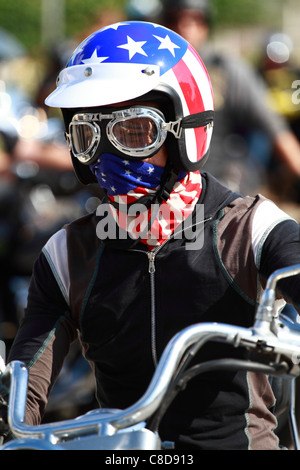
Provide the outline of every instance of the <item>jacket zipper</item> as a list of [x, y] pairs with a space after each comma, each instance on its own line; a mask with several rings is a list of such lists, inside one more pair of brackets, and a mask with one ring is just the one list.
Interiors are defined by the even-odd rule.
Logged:
[[[145, 252], [141, 250], [132, 250], [134, 251], [138, 251], [146, 254], [148, 258], [148, 270], [150, 278], [150, 287], [151, 309], [151, 348], [152, 358], [155, 368], [158, 363], [156, 343], [156, 314], [155, 301], [156, 297], [155, 288], [155, 258], [158, 252], [162, 249], [165, 244], [173, 238], [175, 234], [173, 233], [170, 237], [163, 242], [159, 247], [150, 252]], [[210, 217], [200, 222], [203, 223], [211, 219]], [[188, 229], [195, 225], [194, 224], [193, 223]], [[181, 232], [176, 232], [177, 234]], [[183, 232], [184, 230], [180, 231]]]
[[151, 349], [153, 362], [155, 367], [157, 366], [158, 362], [157, 356], [156, 339], [156, 312], [155, 303], [156, 305], [155, 298], [156, 298], [155, 291], [155, 259], [156, 255], [171, 238], [172, 238], [173, 234], [161, 244], [161, 245], [152, 251], [147, 253], [149, 263], [148, 266], [148, 270], [150, 277], [150, 284], [151, 306]]
[[155, 252], [147, 252], [149, 263], [148, 267], [148, 271], [150, 276], [150, 285], [151, 307], [151, 347], [152, 359], [155, 367], [157, 366], [157, 362], [156, 339], [156, 320], [155, 297]]

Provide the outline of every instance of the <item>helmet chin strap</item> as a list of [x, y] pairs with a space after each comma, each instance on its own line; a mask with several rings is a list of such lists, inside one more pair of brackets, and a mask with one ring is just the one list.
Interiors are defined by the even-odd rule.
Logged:
[[154, 194], [148, 194], [143, 196], [129, 204], [120, 204], [116, 202], [111, 200], [107, 195], [106, 197], [108, 202], [112, 205], [118, 210], [122, 212], [127, 213], [129, 208], [137, 204], [141, 205], [142, 203], [145, 207], [145, 211], [150, 208], [151, 204], [155, 203], [160, 206], [162, 202], [168, 200], [175, 184], [178, 178], [180, 171], [175, 169], [171, 164], [167, 162], [163, 174], [161, 178], [160, 184], [157, 190]]
[[129, 204], [120, 204], [113, 201], [106, 195], [106, 201], [112, 205], [121, 212], [126, 213], [128, 212], [129, 207], [133, 207], [134, 205], [139, 204], [139, 211], [141, 204], [143, 204], [146, 212], [153, 204], [154, 210], [153, 214], [152, 212], [147, 226], [137, 239], [133, 241], [131, 247], [134, 247], [148, 232], [150, 230], [154, 220], [159, 212], [160, 207], [163, 202], [168, 200], [176, 182], [178, 178], [180, 171], [175, 169], [169, 162], [167, 162], [161, 180], [160, 184], [157, 190], [154, 194], [145, 195], [141, 197], [137, 200]]

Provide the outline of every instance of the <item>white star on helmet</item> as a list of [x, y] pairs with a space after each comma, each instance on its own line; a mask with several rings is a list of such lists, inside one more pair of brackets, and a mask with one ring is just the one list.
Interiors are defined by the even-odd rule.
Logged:
[[87, 59], [82, 59], [82, 62], [85, 64], [91, 64], [100, 63], [108, 58], [109, 57], [98, 57], [97, 54], [97, 50], [95, 49], [91, 57]]
[[127, 36], [127, 41], [129, 41], [125, 44], [117, 46], [119, 48], [127, 49], [129, 53], [129, 59], [131, 60], [133, 56], [137, 53], [147, 56], [147, 54], [142, 48], [142, 46], [148, 41], [135, 41], [129, 36]]
[[169, 35], [165, 35], [167, 36], [164, 38], [154, 35], [153, 36], [157, 39], [161, 42], [161, 43], [158, 48], [159, 49], [167, 49], [175, 58], [175, 54], [174, 49], [180, 49], [180, 47], [171, 41]]

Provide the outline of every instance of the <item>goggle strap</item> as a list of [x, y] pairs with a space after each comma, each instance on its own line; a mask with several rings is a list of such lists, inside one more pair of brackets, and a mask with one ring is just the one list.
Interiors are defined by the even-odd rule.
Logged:
[[210, 110], [206, 111], [205, 111], [197, 113], [184, 117], [181, 122], [181, 127], [185, 129], [201, 127], [211, 124], [214, 120], [214, 111]]

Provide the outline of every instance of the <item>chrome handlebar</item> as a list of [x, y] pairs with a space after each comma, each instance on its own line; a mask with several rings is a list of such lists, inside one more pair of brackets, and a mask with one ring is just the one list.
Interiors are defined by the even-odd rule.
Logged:
[[214, 340], [224, 342], [235, 347], [243, 347], [264, 355], [272, 355], [279, 363], [282, 359], [288, 363], [288, 374], [293, 376], [300, 375], [300, 326], [288, 320], [280, 318], [274, 310], [276, 285], [279, 280], [300, 273], [300, 264], [276, 271], [269, 279], [261, 301], [256, 313], [255, 322], [253, 328], [247, 328], [217, 323], [202, 323], [189, 326], [174, 336], [165, 349], [148, 388], [143, 396], [133, 405], [124, 410], [99, 410], [99, 413], [89, 413], [76, 419], [33, 426], [25, 424], [25, 409], [27, 393], [28, 372], [23, 363], [14, 361], [7, 365], [4, 376], [10, 380], [10, 391], [8, 415], [8, 421], [13, 435], [18, 438], [44, 439], [49, 445], [58, 444], [62, 439], [89, 435], [93, 433], [104, 436], [112, 436], [119, 430], [123, 430], [136, 425], [148, 419], [159, 408], [166, 396], [170, 384], [184, 355], [188, 353], [189, 347], [200, 349], [206, 342]]

